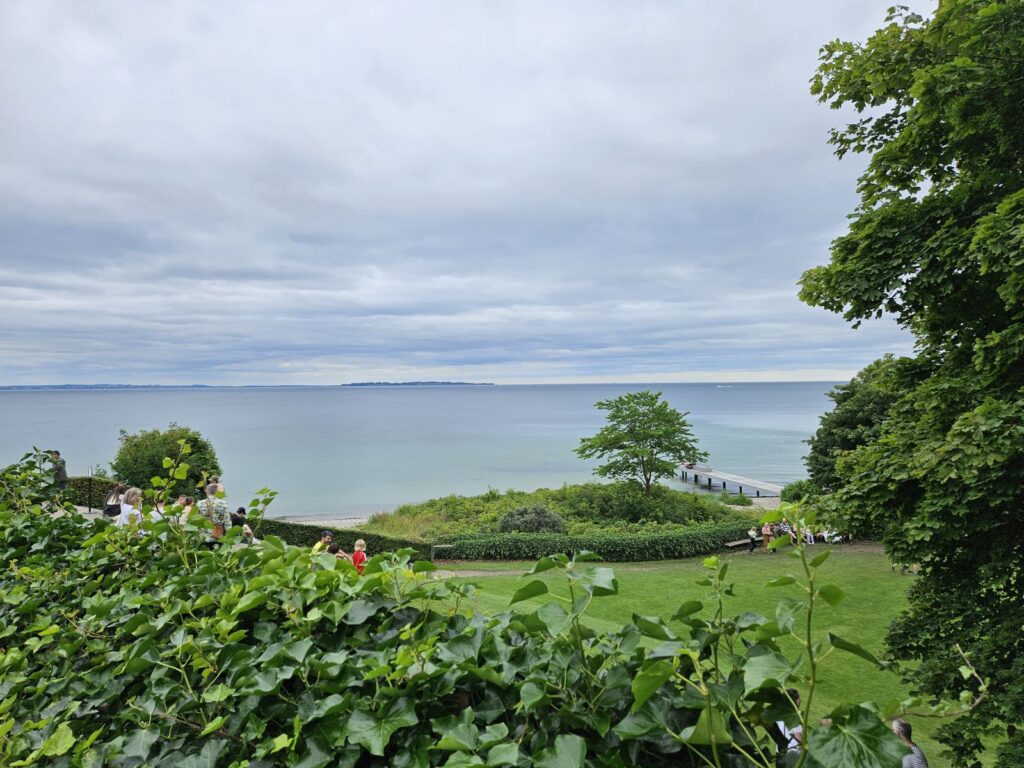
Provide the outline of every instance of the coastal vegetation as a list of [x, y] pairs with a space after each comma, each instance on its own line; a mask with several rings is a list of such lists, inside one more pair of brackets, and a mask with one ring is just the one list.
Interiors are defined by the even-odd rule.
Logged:
[[1024, 130], [1024, 1], [959, 0], [940, 3], [930, 19], [900, 7], [892, 9], [885, 25], [864, 44], [835, 40], [824, 47], [812, 91], [831, 107], [856, 109], [859, 118], [831, 133], [836, 154], [869, 153], [848, 232], [833, 242], [830, 262], [803, 275], [801, 297], [808, 303], [840, 314], [854, 325], [886, 313], [913, 335], [916, 352], [911, 376], [901, 373], [894, 398], [876, 432], [837, 459], [835, 491], [816, 502], [852, 531], [880, 531], [891, 556], [900, 563], [920, 563], [920, 575], [909, 592], [908, 610], [889, 629], [888, 645], [894, 655], [911, 663], [911, 685], [930, 696], [948, 696], [961, 685], [956, 672], [960, 650], [965, 649], [990, 687], [979, 707], [941, 730], [940, 740], [950, 748], [954, 767], [976, 766], [987, 742], [999, 741], [997, 765], [1008, 768], [1024, 765], [1024, 555], [1020, 510], [1024, 509]]
[[493, 489], [482, 495], [471, 497], [453, 495], [416, 504], [401, 505], [393, 512], [374, 515], [366, 522], [365, 530], [398, 537], [428, 541], [461, 535], [499, 533], [503, 517], [540, 506], [561, 518], [567, 534], [679, 532], [695, 524], [738, 520], [748, 524], [753, 519], [744, 512], [725, 505], [715, 496], [679, 491], [656, 484], [647, 494], [634, 482], [590, 483], [564, 486], [557, 489], [540, 489], [530, 492], [511, 490], [501, 492]]
[[[728, 560], [706, 558], [692, 593], [678, 593], [666, 613], [631, 615], [623, 625], [594, 629], [590, 611], [621, 592], [616, 575], [584, 554], [540, 558], [505, 605], [477, 610], [478, 589], [455, 579], [429, 578], [431, 563], [410, 563], [406, 553], [375, 555], [361, 576], [346, 562], [268, 537], [260, 546], [243, 546], [237, 528], [212, 549], [202, 546], [210, 527], [199, 515], [180, 525], [168, 519], [123, 529], [73, 513], [53, 516], [53, 489], [37, 459], [4, 469], [0, 487], [0, 557], [12, 565], [0, 573], [0, 762], [14, 766], [184, 765], [197, 766], [531, 766], [543, 768], [776, 765], [775, 723], [802, 724], [805, 736], [791, 763], [847, 768], [893, 765], [906, 751], [881, 718], [921, 704], [920, 700], [870, 706], [846, 698], [826, 711], [818, 690], [832, 665], [881, 666], [872, 651], [835, 631], [846, 590], [826, 578], [829, 550], [799, 546], [771, 559], [784, 572], [766, 585], [781, 595], [764, 614], [738, 608]], [[797, 507], [785, 510], [798, 526], [814, 524]], [[799, 704], [786, 691], [795, 683], [805, 691]], [[816, 628], [820, 615], [831, 616], [829, 632]], [[167, 484], [149, 490], [147, 507]]]

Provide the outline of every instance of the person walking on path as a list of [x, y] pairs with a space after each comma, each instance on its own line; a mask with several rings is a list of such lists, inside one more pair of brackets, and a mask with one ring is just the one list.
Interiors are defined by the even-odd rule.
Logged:
[[910, 754], [906, 755], [902, 758], [902, 768], [929, 768], [927, 760], [919, 746], [912, 741], [912, 728], [909, 722], [897, 718], [892, 721], [892, 732], [903, 741], [911, 750]]

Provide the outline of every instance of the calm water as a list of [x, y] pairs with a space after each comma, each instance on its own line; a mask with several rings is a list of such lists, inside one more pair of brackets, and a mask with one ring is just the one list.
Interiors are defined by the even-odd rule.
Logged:
[[118, 431], [163, 428], [173, 421], [195, 428], [211, 440], [219, 456], [229, 500], [246, 503], [254, 490], [266, 485], [280, 492], [271, 514], [355, 515], [453, 493], [478, 494], [490, 488], [529, 490], [591, 479], [591, 467], [572, 453], [580, 437], [594, 434], [604, 421], [594, 402], [629, 391], [650, 388], [662, 391], [675, 408], [689, 412], [696, 436], [714, 467], [760, 480], [783, 483], [805, 476], [801, 458], [808, 448], [803, 444], [831, 403], [825, 396], [833, 383], [761, 383], [728, 385], [711, 384], [333, 388], [269, 388], [0, 391], [0, 462], [11, 463], [34, 446], [61, 449], [71, 474], [87, 474], [89, 465], [108, 465], [118, 448]]

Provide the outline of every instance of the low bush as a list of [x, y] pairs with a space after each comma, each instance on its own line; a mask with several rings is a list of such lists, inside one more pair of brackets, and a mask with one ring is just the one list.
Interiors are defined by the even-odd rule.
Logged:
[[534, 505], [529, 507], [519, 508], [503, 515], [498, 524], [499, 531], [506, 533], [514, 532], [537, 533], [543, 532], [552, 533], [565, 533], [565, 524], [560, 516], [541, 505]]
[[64, 495], [64, 499], [77, 506], [91, 507], [95, 509], [102, 509], [107, 497], [116, 482], [110, 478], [100, 477], [75, 476], [68, 479], [68, 485]]
[[320, 538], [324, 529], [331, 529], [334, 534], [334, 541], [347, 551], [352, 551], [354, 541], [361, 538], [366, 542], [368, 555], [383, 552], [392, 552], [401, 549], [413, 549], [417, 559], [428, 559], [430, 554], [430, 545], [422, 541], [405, 540], [356, 529], [333, 529], [328, 526], [309, 523], [301, 523], [264, 517], [253, 525], [257, 537], [275, 536], [292, 545], [303, 547], [312, 547]]
[[753, 501], [747, 495], [740, 493], [736, 494], [728, 493], [727, 491], [723, 491], [715, 497], [722, 503], [727, 505], [748, 507], [753, 505]]
[[622, 534], [597, 533], [585, 535], [568, 535], [537, 533], [463, 536], [447, 539], [444, 558], [460, 560], [529, 560], [557, 553], [570, 554], [581, 551], [593, 551], [603, 560], [610, 562], [627, 562], [683, 558], [710, 554], [720, 551], [727, 542], [746, 537], [746, 532], [750, 525], [750, 520], [737, 518], [730, 522], [696, 525], [676, 533]]
[[784, 487], [781, 493], [781, 500], [785, 502], [798, 502], [806, 497], [812, 499], [822, 494], [821, 490], [811, 479], [803, 479], [788, 483]]

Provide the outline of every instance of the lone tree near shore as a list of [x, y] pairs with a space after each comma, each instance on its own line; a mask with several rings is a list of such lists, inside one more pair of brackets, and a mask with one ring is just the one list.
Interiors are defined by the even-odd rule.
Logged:
[[584, 459], [610, 459], [594, 470], [595, 474], [606, 478], [632, 480], [641, 486], [646, 495], [658, 479], [672, 477], [679, 462], [705, 461], [708, 455], [697, 448], [697, 441], [686, 418], [689, 412], [681, 413], [662, 400], [660, 392], [642, 391], [622, 395], [614, 399], [598, 401], [594, 406], [608, 412], [607, 423], [595, 436], [581, 439], [575, 454]]

